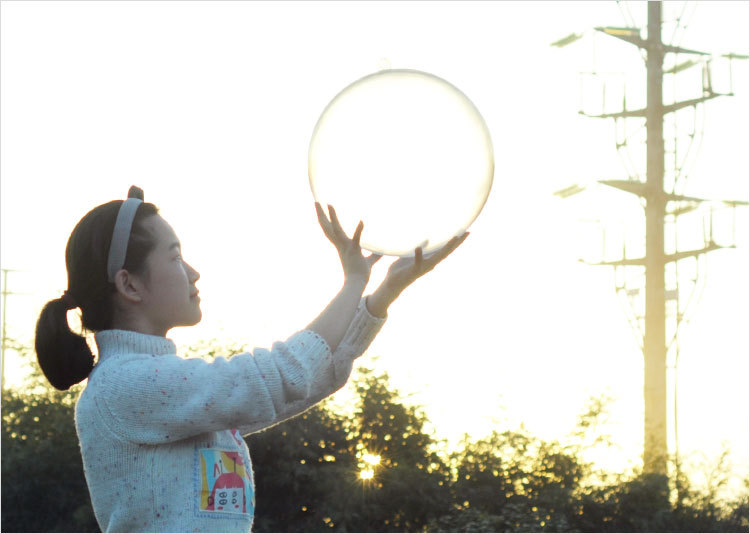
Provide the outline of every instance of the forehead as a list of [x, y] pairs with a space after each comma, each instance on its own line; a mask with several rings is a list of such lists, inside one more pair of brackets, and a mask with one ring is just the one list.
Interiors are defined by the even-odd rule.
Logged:
[[175, 232], [171, 226], [159, 215], [150, 216], [144, 223], [144, 227], [156, 238], [156, 247], [167, 249], [174, 243], [179, 241]]

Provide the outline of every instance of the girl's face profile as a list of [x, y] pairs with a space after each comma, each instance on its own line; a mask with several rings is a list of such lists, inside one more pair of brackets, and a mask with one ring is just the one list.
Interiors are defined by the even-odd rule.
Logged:
[[165, 335], [169, 329], [179, 326], [191, 326], [197, 324], [201, 319], [200, 299], [195, 284], [200, 277], [199, 273], [183, 260], [181, 253], [181, 246], [173, 229], [160, 215], [154, 215], [144, 221], [144, 226], [156, 238], [156, 245], [146, 260], [148, 272], [145, 278], [145, 290], [143, 294], [143, 310], [148, 321], [160, 335]]

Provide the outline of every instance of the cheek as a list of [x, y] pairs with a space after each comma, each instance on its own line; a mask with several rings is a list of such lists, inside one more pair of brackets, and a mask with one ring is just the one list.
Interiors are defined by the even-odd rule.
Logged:
[[170, 284], [174, 291], [181, 295], [188, 293], [189, 282], [186, 270], [180, 262], [176, 262], [172, 269]]
[[174, 262], [154, 271], [151, 278], [153, 294], [159, 298], [167, 301], [182, 297], [188, 293], [188, 278], [184, 268], [178, 262]]

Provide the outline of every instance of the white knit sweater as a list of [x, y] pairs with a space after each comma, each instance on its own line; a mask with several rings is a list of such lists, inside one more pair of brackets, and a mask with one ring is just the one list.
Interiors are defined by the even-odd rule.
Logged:
[[247, 446], [241, 436], [267, 428], [308, 409], [343, 386], [351, 373], [353, 360], [365, 351], [386, 320], [370, 315], [362, 298], [345, 336], [333, 355], [324, 339], [311, 330], [298, 331], [284, 342], [275, 342], [270, 350], [260, 348], [229, 358], [219, 357], [210, 363], [198, 358], [185, 359], [177, 356], [174, 343], [170, 339], [120, 330], [102, 331], [95, 335], [100, 357], [76, 405], [76, 425], [88, 487], [99, 527], [106, 532], [250, 532], [255, 504], [252, 468]]

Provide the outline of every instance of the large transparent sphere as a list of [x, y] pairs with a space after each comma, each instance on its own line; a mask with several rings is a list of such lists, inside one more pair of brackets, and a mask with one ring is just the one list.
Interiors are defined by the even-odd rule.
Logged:
[[458, 89], [439, 77], [415, 70], [385, 70], [367, 76], [346, 87], [325, 108], [314, 129], [309, 150], [309, 180], [313, 195], [327, 213], [327, 204], [333, 205], [345, 232], [351, 237], [359, 221], [365, 222], [360, 242], [363, 249], [385, 255], [412, 256], [416, 247], [422, 245], [425, 255], [439, 248], [454, 236], [462, 234], [474, 221], [485, 204], [492, 185], [494, 170], [493, 146], [487, 126], [473, 103]]

